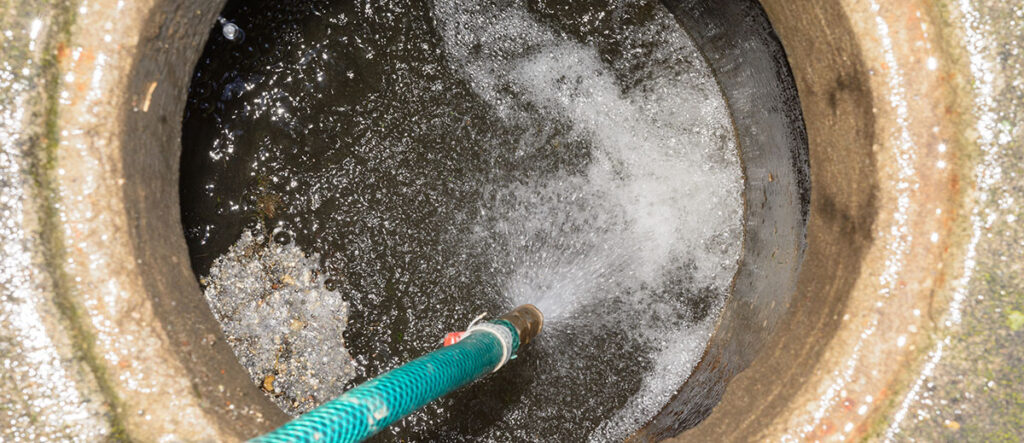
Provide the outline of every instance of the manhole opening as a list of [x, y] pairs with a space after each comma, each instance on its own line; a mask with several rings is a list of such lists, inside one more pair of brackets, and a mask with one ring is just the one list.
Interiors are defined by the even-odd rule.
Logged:
[[258, 386], [287, 413], [298, 414], [360, 382], [435, 348], [442, 336], [483, 312], [498, 313], [520, 303], [537, 303], [550, 319], [544, 335], [501, 372], [432, 404], [382, 433], [382, 439], [622, 439], [656, 418], [667, 404], [679, 408], [681, 389], [714, 334], [744, 254], [744, 174], [734, 113], [706, 53], [708, 44], [683, 26], [675, 6], [625, 1], [570, 3], [536, 1], [482, 6], [470, 1], [402, 2], [374, 5], [327, 1], [228, 3], [195, 69], [184, 119], [181, 192], [183, 222], [194, 269], [235, 353]]

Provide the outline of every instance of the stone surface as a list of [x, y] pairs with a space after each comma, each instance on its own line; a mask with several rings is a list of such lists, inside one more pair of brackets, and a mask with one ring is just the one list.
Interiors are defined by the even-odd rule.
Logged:
[[950, 18], [964, 24], [969, 60], [979, 74], [991, 71], [992, 77], [980, 76], [975, 88], [981, 163], [976, 171], [977, 201], [971, 213], [972, 224], [968, 235], [977, 242], [974, 254], [965, 265], [971, 271], [957, 283], [954, 303], [935, 333], [938, 342], [930, 351], [908, 395], [898, 407], [884, 435], [895, 440], [928, 441], [975, 441], [1018, 442], [1024, 433], [1024, 333], [1021, 323], [1024, 301], [1024, 223], [1024, 113], [1024, 54], [1021, 31], [1024, 27], [1024, 4], [1013, 0], [979, 0], [972, 2], [951, 2]]
[[[778, 438], [835, 440], [862, 437], [902, 440], [1012, 440], [1021, 438], [1022, 333], [1015, 313], [1024, 313], [1020, 249], [1024, 235], [1020, 227], [1022, 77], [1020, 48], [1021, 10], [1012, 0], [903, 1], [845, 0], [834, 2], [792, 2], [790, 17], [782, 7], [768, 8], [773, 18], [808, 27], [778, 29], [787, 48], [822, 40], [848, 18], [869, 72], [877, 145], [874, 152], [884, 195], [879, 195], [880, 216], [872, 225], [871, 251], [850, 298], [838, 298], [818, 334], [798, 338], [821, 343], [799, 384], [779, 387], [764, 379], [765, 395], [780, 400], [769, 414], [748, 406], [762, 398], [745, 398], [733, 387], [708, 426], [727, 425], [733, 439]], [[217, 374], [241, 372], [236, 363], [195, 356], [223, 354], [227, 349], [213, 332], [191, 341], [186, 323], [168, 326], [168, 319], [185, 300], [146, 282], [164, 267], [144, 264], [143, 258], [164, 265], [185, 254], [182, 240], [150, 250], [129, 236], [152, 220], [131, 212], [122, 178], [162, 163], [121, 149], [130, 142], [174, 144], [174, 101], [184, 99], [181, 57], [133, 72], [139, 59], [181, 42], [195, 45], [204, 38], [174, 25], [192, 16], [211, 24], [218, 8], [197, 2], [35, 1], [4, 2], [0, 30], [0, 235], [3, 239], [0, 278], [0, 440], [136, 438], [140, 440], [237, 439], [266, 428], [282, 416], [263, 418], [259, 398]], [[832, 85], [816, 82], [828, 74], [812, 74], [800, 94], [817, 95], [838, 110], [860, 94], [840, 75]], [[820, 214], [843, 218], [854, 199], [835, 194], [835, 205]], [[820, 4], [839, 5], [820, 25], [808, 10]], [[124, 116], [140, 115], [144, 125], [122, 134]], [[158, 140], [135, 140], [152, 126], [166, 125]], [[901, 195], [931, 203], [903, 210]], [[822, 116], [818, 123], [843, 124], [843, 115]], [[170, 202], [166, 194], [141, 194], [134, 197]], [[887, 271], [892, 263], [914, 271], [908, 275]], [[759, 374], [757, 363], [736, 381]], [[755, 414], [766, 420], [744, 429]], [[903, 217], [920, 217], [921, 223], [903, 224]], [[163, 153], [176, 168], [173, 149]], [[208, 372], [198, 378], [191, 365]]]
[[[1021, 242], [1020, 232], [1001, 228], [998, 222], [1016, 211], [1021, 179], [1014, 174], [1021, 147], [1015, 114], [1021, 107], [1019, 84], [1019, 14], [1010, 2], [978, 1], [939, 2], [854, 0], [835, 2], [763, 2], [790, 56], [808, 123], [814, 180], [808, 272], [820, 267], [822, 262], [813, 258], [815, 217], [850, 217], [845, 195], [829, 209], [820, 206], [832, 196], [821, 193], [821, 184], [835, 182], [835, 176], [821, 177], [821, 167], [836, 148], [832, 137], [815, 139], [815, 133], [845, 119], [842, 113], [825, 114], [814, 107], [822, 100], [842, 106], [858, 79], [839, 75], [831, 92], [829, 65], [815, 66], [815, 60], [831, 56], [836, 44], [820, 44], [838, 38], [857, 49], [843, 53], [835, 64], [852, 60], [866, 67], [874, 124], [872, 154], [879, 184], [871, 196], [879, 208], [853, 290], [838, 302], [824, 305], [819, 300], [836, 297], [834, 292], [800, 293], [776, 340], [750, 369], [735, 379], [713, 416], [679, 440], [783, 440], [834, 441], [860, 438], [910, 440], [1012, 437], [1023, 411], [1013, 391], [979, 397], [984, 384], [1018, 386], [1022, 347], [1009, 315], [1017, 289], [1011, 289], [1021, 259], [1012, 255]], [[978, 407], [971, 412], [961, 406], [969, 396]], [[1003, 276], [998, 289], [984, 276]], [[843, 16], [850, 21], [849, 35], [843, 35]], [[913, 425], [908, 416], [931, 417]], [[975, 429], [956, 418], [972, 417]], [[990, 300], [988, 307], [970, 300]], [[970, 378], [980, 370], [988, 376]], [[828, 248], [829, 255], [846, 251]]]
[[78, 331], [66, 321], [66, 309], [55, 295], [53, 275], [47, 271], [46, 236], [41, 234], [46, 227], [40, 203], [46, 191], [39, 185], [39, 164], [45, 160], [43, 150], [50, 148], [53, 135], [47, 128], [53, 117], [47, 104], [49, 88], [58, 73], [54, 65], [54, 55], [67, 24], [61, 3], [52, 8], [40, 8], [31, 1], [6, 2], [0, 18], [0, 139], [0, 302], [0, 441], [95, 440], [111, 434], [115, 426], [110, 417], [110, 409], [92, 373], [82, 358]]
[[174, 344], [170, 342], [143, 288], [147, 273], [140, 273], [130, 235], [137, 220], [126, 214], [123, 193], [121, 126], [124, 105], [140, 95], [145, 98], [133, 112], [148, 111], [148, 97], [126, 91], [126, 80], [132, 69], [136, 45], [152, 32], [145, 27], [149, 15], [167, 16], [150, 2], [29, 2], [4, 2], [1, 31], [3, 52], [0, 80], [0, 207], [3, 244], [0, 271], [0, 440], [27, 441], [64, 440], [174, 440], [229, 439], [235, 436], [208, 414], [209, 400], [200, 397]]

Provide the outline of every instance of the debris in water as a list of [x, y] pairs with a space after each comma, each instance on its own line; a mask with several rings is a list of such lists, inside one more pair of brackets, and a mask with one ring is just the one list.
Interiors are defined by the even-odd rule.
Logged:
[[[484, 383], [476, 383], [424, 408], [379, 436], [387, 441], [617, 441], [648, 422], [674, 395], [701, 356], [736, 272], [743, 242], [742, 172], [728, 107], [702, 54], [664, 4], [631, 0], [482, 2], [457, 0], [383, 2], [368, 11], [354, 3], [321, 0], [268, 3], [235, 0], [224, 10], [227, 16], [245, 18], [247, 45], [230, 43], [215, 33], [195, 73], [183, 127], [183, 218], [197, 276], [209, 274], [210, 258], [222, 255], [236, 239], [238, 227], [254, 217], [283, 228], [265, 242], [299, 245], [322, 256], [327, 288], [339, 291], [355, 310], [345, 340], [363, 375], [378, 375], [437, 348], [439, 339], [481, 312], [498, 312], [526, 302], [537, 305], [549, 320], [545, 333], [518, 359]], [[284, 363], [290, 348], [269, 335], [260, 351], [269, 354], [255, 384], [274, 373], [274, 392], [291, 392], [272, 364], [278, 345]], [[265, 278], [265, 304], [281, 303], [270, 295], [297, 289], [285, 275], [302, 284], [299, 272], [281, 271]], [[274, 335], [300, 334], [319, 326], [300, 316], [280, 315]]]
[[344, 344], [343, 334], [348, 320], [348, 304], [338, 293], [325, 289], [326, 277], [317, 270], [318, 257], [305, 255], [294, 243], [283, 245], [271, 240], [262, 227], [257, 227], [253, 232], [245, 231], [237, 242], [223, 255], [214, 261], [208, 277], [201, 279], [205, 286], [204, 293], [232, 348], [241, 363], [249, 372], [254, 383], [262, 388], [278, 406], [296, 416], [317, 406], [315, 399], [331, 399], [341, 394], [355, 374], [355, 365]]

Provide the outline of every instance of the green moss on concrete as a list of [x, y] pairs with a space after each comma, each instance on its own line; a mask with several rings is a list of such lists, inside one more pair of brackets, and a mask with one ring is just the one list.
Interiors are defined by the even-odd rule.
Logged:
[[1010, 310], [1007, 317], [1006, 322], [1007, 326], [1013, 331], [1018, 331], [1024, 328], [1024, 313], [1014, 310]]
[[110, 430], [109, 441], [130, 441], [120, 414], [122, 410], [118, 396], [110, 381], [110, 376], [94, 349], [95, 335], [86, 324], [73, 297], [74, 287], [62, 266], [65, 262], [64, 243], [58, 206], [59, 198], [54, 180], [59, 142], [59, 102], [61, 71], [58, 48], [70, 46], [71, 30], [75, 20], [74, 5], [68, 1], [47, 1], [45, 6], [36, 6], [36, 8], [49, 8], [54, 11], [49, 44], [41, 61], [41, 71], [44, 87], [44, 131], [40, 140], [34, 140], [35, 154], [30, 172], [39, 194], [38, 221], [42, 239], [45, 266], [54, 282], [54, 302], [68, 328], [76, 355], [91, 371], [100, 390], [113, 412], [106, 415]]

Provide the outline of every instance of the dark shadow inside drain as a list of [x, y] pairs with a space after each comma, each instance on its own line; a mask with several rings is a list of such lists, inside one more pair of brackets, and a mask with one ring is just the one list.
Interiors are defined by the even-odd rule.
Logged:
[[183, 221], [194, 268], [234, 350], [257, 383], [286, 411], [299, 413], [370, 377], [434, 349], [445, 332], [463, 328], [477, 313], [499, 313], [519, 303], [536, 303], [550, 317], [544, 334], [503, 371], [431, 405], [382, 433], [385, 439], [622, 439], [646, 423], [674, 396], [704, 352], [736, 273], [743, 243], [743, 178], [731, 113], [702, 51], [664, 5], [621, 1], [575, 3], [527, 2], [479, 7], [473, 2], [405, 2], [368, 6], [344, 2], [235, 2], [226, 7], [195, 70], [184, 120], [181, 192]]

